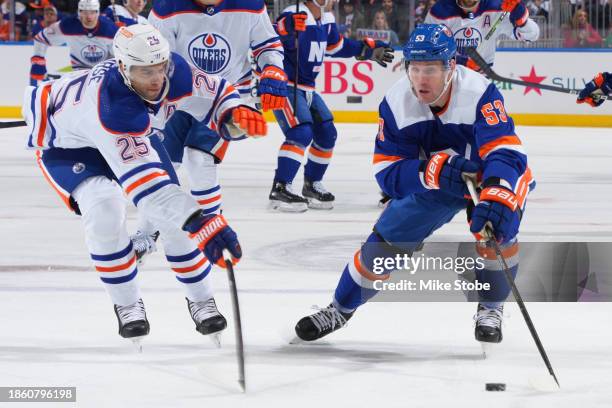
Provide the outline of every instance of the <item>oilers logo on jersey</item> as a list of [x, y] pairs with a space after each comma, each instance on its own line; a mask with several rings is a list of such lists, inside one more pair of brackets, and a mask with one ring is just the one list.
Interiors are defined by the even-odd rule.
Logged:
[[99, 46], [94, 44], [91, 44], [84, 47], [81, 51], [81, 55], [82, 59], [92, 65], [94, 65], [102, 61], [106, 54], [105, 50]]
[[460, 54], [465, 54], [465, 49], [471, 47], [476, 48], [482, 42], [483, 38], [482, 33], [478, 29], [471, 27], [464, 27], [456, 32], [454, 36], [457, 46], [457, 52]]
[[198, 36], [191, 41], [188, 46], [190, 59], [192, 63], [206, 73], [211, 74], [216, 74], [224, 70], [227, 66], [231, 58], [231, 48], [229, 43], [222, 35], [215, 33], [205, 33]]

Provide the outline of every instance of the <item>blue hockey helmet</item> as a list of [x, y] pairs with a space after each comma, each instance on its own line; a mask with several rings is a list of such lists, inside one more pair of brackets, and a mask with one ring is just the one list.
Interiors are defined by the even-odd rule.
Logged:
[[409, 39], [402, 49], [406, 65], [413, 61], [442, 61], [447, 65], [455, 56], [457, 48], [453, 35], [449, 28], [442, 24], [419, 24], [412, 32]]

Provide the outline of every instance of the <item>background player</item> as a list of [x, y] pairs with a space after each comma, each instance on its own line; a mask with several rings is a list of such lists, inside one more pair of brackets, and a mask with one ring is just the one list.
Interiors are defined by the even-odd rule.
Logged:
[[[336, 129], [333, 123], [333, 116], [321, 97], [315, 90], [315, 80], [321, 69], [325, 55], [336, 57], [355, 57], [360, 60], [372, 59], [384, 67], [393, 60], [393, 54], [387, 43], [366, 38], [362, 41], [345, 38], [339, 34], [332, 10], [336, 0], [309, 0], [300, 5], [300, 13], [296, 14], [296, 5], [286, 8], [277, 21], [277, 31], [280, 35], [285, 51], [284, 66], [289, 78], [289, 84], [293, 87], [298, 76], [297, 106], [293, 105], [294, 101], [293, 90], [290, 91], [285, 108], [274, 112], [286, 138], [280, 149], [272, 189], [269, 196], [271, 208], [282, 211], [295, 212], [306, 211], [308, 207], [319, 209], [329, 209], [333, 207], [334, 196], [324, 188], [321, 182], [331, 159], [337, 135]], [[291, 185], [298, 171], [307, 148], [309, 148], [308, 159], [304, 169], [303, 197], [292, 192]], [[296, 70], [297, 53], [295, 38], [295, 31], [299, 31], [299, 65]]]
[[[516, 238], [531, 178], [526, 155], [516, 134], [512, 119], [505, 113], [502, 96], [495, 85], [478, 73], [455, 64], [456, 46], [450, 30], [443, 25], [420, 25], [413, 32], [403, 50], [408, 75], [393, 85], [380, 105], [380, 128], [375, 144], [374, 164], [377, 182], [383, 191], [393, 198], [381, 215], [366, 242], [345, 267], [330, 305], [311, 316], [304, 317], [295, 325], [298, 338], [309, 341], [318, 339], [342, 327], [358, 307], [377, 294], [372, 282], [388, 279], [393, 269], [386, 268], [381, 274], [372, 273], [375, 258], [393, 257], [397, 254], [411, 254], [424, 240], [468, 206], [468, 193], [463, 177], [480, 173], [482, 181], [479, 204], [469, 210], [471, 220], [470, 231], [479, 235], [487, 224], [491, 225], [505, 255], [512, 273], [516, 274], [518, 267], [518, 246]], [[475, 271], [478, 281], [491, 284], [491, 291], [481, 291], [477, 312], [475, 336], [478, 341], [500, 343], [503, 302], [510, 291], [490, 247], [476, 245], [478, 255], [485, 259], [484, 268]]]
[[[150, 23], [158, 29], [170, 43], [171, 50], [182, 56], [191, 66], [209, 74], [218, 75], [229, 81], [246, 101], [250, 101], [253, 76], [249, 54], [253, 55], [259, 77], [258, 90], [263, 110], [282, 108], [287, 94], [286, 85], [286, 76], [283, 70], [283, 49], [280, 41], [272, 26], [263, 0], [236, 0], [230, 1], [208, 0], [155, 0], [149, 18]], [[228, 142], [220, 138], [215, 131], [192, 119], [189, 115], [177, 112], [164, 129], [164, 144], [173, 162], [183, 164], [193, 195], [205, 213], [212, 214], [220, 212], [222, 203], [221, 189], [218, 181], [216, 165], [222, 161], [228, 147]]]
[[78, 16], [69, 16], [39, 32], [34, 38], [34, 54], [31, 59], [30, 84], [35, 85], [46, 78], [47, 73], [45, 56], [48, 46], [55, 46], [68, 44], [70, 51], [71, 65], [73, 70], [88, 69], [101, 62], [113, 56], [112, 49], [112, 41], [117, 29], [112, 21], [100, 15], [100, 5], [98, 0], [79, 0], [78, 7]]
[[124, 5], [118, 4], [118, 1], [110, 5], [105, 9], [103, 14], [108, 18], [120, 26], [136, 24], [136, 23], [143, 24], [148, 24], [148, 20], [140, 14], [144, 9], [146, 2], [145, 0], [125, 0]]
[[594, 79], [588, 83], [579, 94], [577, 98], [577, 103], [587, 103], [594, 107], [600, 106], [605, 100], [599, 97], [603, 94], [608, 97], [612, 97], [612, 73], [603, 72], [596, 75]]
[[[529, 11], [520, 0], [438, 0], [430, 10], [425, 19], [425, 23], [444, 24], [452, 31], [457, 45], [457, 63], [478, 71], [481, 69], [465, 54], [465, 47], [475, 47], [489, 65], [493, 65], [498, 38], [503, 35], [513, 39], [525, 41], [534, 41], [538, 39], [540, 30], [537, 24], [529, 18]], [[491, 37], [487, 41], [485, 38], [493, 26], [503, 14], [505, 19], [500, 22]]]
[[241, 104], [239, 96], [225, 80], [198, 72], [194, 72], [180, 56], [170, 53], [167, 41], [150, 25], [137, 24], [119, 29], [114, 41], [115, 59], [97, 65], [90, 71], [71, 74], [59, 80], [27, 90], [22, 111], [31, 131], [28, 146], [38, 150], [38, 162], [46, 178], [70, 209], [81, 215], [90, 256], [115, 307], [121, 337], [132, 338], [149, 334], [149, 325], [136, 280], [137, 271], [135, 251], [126, 231], [126, 204], [124, 193], [161, 232], [167, 259], [185, 289], [188, 307], [197, 329], [202, 334], [217, 333], [226, 327], [226, 320], [217, 310], [207, 275], [211, 269], [209, 261], [224, 264], [221, 251], [227, 248], [237, 261], [241, 256], [241, 249], [236, 235], [222, 216], [205, 214], [191, 196], [183, 192], [173, 180], [172, 165], [152, 147], [148, 136], [155, 132], [175, 110], [186, 110], [198, 120], [203, 120], [229, 138], [246, 133], [253, 136], [266, 134], [266, 125], [262, 116]]

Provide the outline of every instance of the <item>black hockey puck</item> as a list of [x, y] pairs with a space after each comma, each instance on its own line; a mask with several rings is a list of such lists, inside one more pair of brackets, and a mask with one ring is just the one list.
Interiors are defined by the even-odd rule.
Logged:
[[506, 389], [506, 384], [504, 383], [486, 383], [486, 391], [505, 391]]

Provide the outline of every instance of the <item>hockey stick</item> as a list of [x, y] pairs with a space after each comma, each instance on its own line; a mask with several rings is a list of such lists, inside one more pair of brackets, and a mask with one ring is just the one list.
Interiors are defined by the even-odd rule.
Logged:
[[232, 300], [232, 304], [235, 329], [236, 349], [239, 372], [239, 377], [238, 381], [241, 387], [243, 392], [246, 392], [245, 370], [244, 349], [242, 330], [241, 319], [238, 298], [237, 288], [234, 273], [233, 265], [231, 260], [231, 256], [227, 256], [225, 260], [226, 267], [230, 288], [230, 292]]
[[8, 122], [0, 122], [0, 129], [27, 126], [26, 122], [24, 121], [12, 121]]
[[485, 40], [489, 40], [494, 32], [495, 32], [498, 26], [506, 17], [509, 13], [508, 11], [504, 11], [498, 18], [495, 22], [491, 27], [489, 31], [485, 37]]
[[[493, 231], [489, 225], [485, 225], [484, 236], [493, 247], [495, 251], [497, 259], [504, 272], [507, 281], [511, 288], [512, 293], [522, 314], [526, 324], [541, 356], [550, 374], [560, 389], [560, 385], [546, 352], [524, 303], [522, 297], [519, 292], [512, 274], [503, 255], [499, 245], [494, 237]], [[474, 204], [478, 205], [479, 201], [479, 197], [473, 180], [468, 177], [464, 178]]]
[[[299, 80], [299, 31], [295, 30], [295, 25], [294, 23], [295, 39], [296, 54], [295, 65], [295, 71], [293, 99], [293, 105], [294, 111], [297, 117], [297, 91]], [[300, 12], [300, 0], [296, 0], [296, 14]]]
[[[569, 94], [576, 95], [580, 93], [580, 90], [565, 88], [549, 85], [530, 82], [505, 77], [501, 76], [495, 72], [477, 51], [475, 48], [466, 48], [467, 53], [482, 70], [485, 75], [491, 79], [523, 86], [547, 90]], [[601, 100], [611, 100], [605, 95], [594, 95]]]

